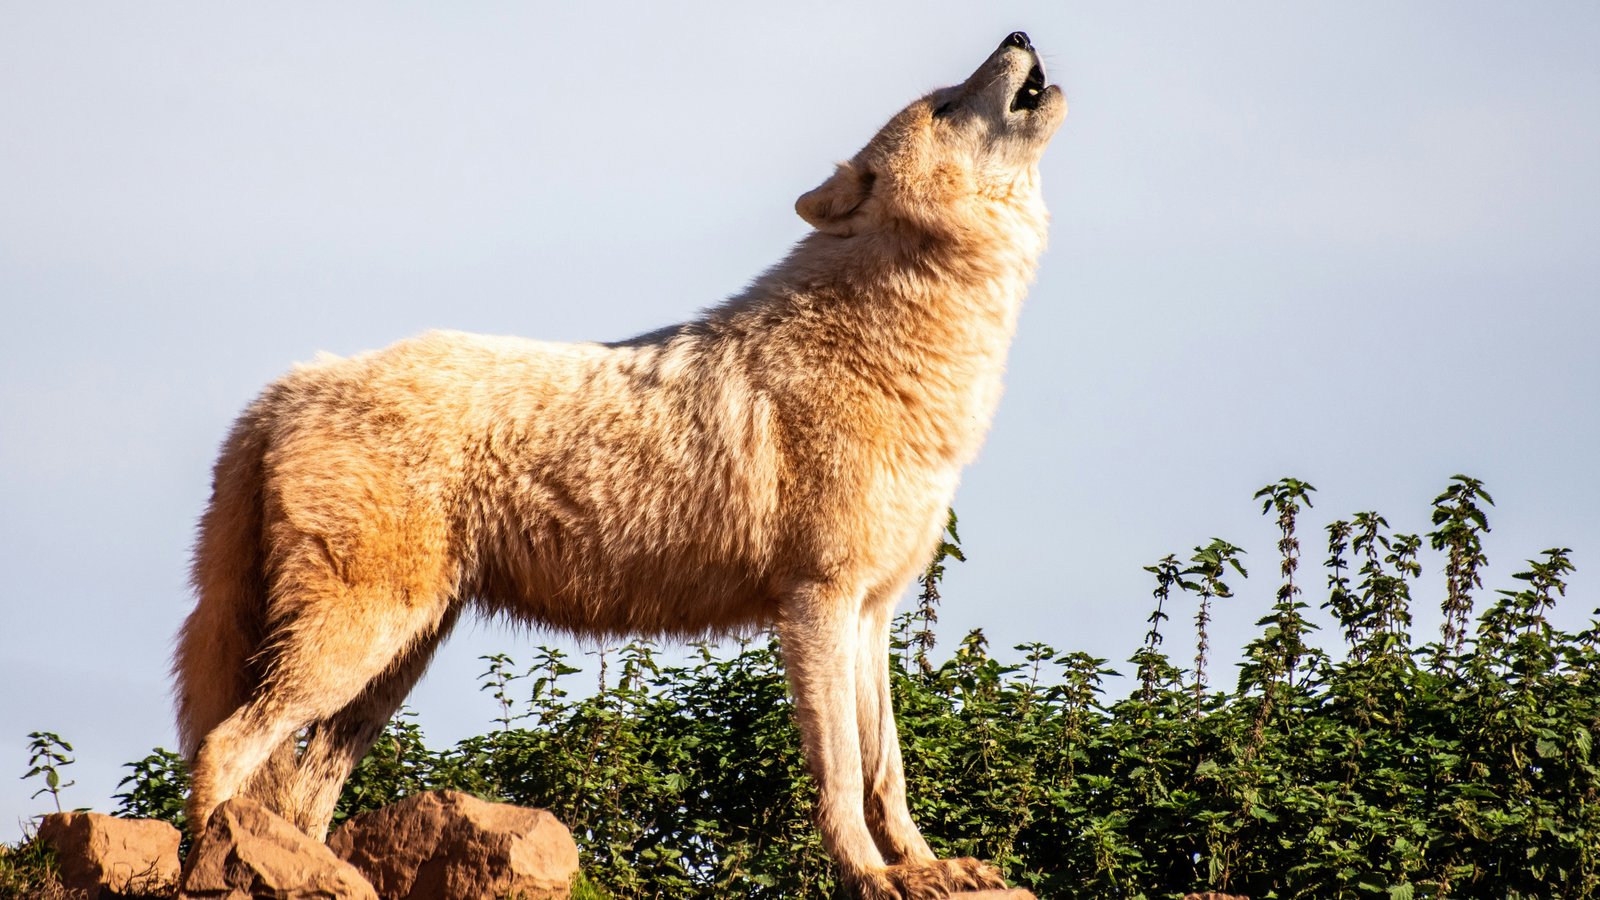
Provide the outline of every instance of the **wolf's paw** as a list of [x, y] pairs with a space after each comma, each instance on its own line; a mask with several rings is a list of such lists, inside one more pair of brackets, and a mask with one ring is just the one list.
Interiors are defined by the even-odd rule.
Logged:
[[998, 868], [988, 863], [969, 857], [936, 860], [934, 865], [945, 871], [953, 891], [972, 891], [992, 889], [1006, 889], [1007, 885]]
[[957, 892], [1007, 887], [997, 868], [972, 858], [954, 858], [896, 865], [864, 873], [856, 879], [857, 893], [863, 900], [941, 900]]

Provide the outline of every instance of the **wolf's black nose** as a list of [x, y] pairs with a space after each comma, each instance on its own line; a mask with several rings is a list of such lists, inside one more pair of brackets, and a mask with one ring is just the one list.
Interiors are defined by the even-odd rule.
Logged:
[[1011, 46], [1026, 50], [1033, 50], [1032, 45], [1026, 33], [1019, 31], [1011, 33], [1002, 43], [1002, 46]]

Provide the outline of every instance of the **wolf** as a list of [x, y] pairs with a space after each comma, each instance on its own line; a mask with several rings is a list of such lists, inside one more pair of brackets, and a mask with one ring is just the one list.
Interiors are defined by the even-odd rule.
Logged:
[[812, 230], [746, 290], [688, 322], [615, 344], [565, 344], [437, 331], [351, 358], [320, 357], [275, 381], [239, 416], [221, 450], [195, 548], [192, 578], [198, 601], [179, 633], [174, 665], [179, 734], [193, 773], [188, 819], [197, 832], [225, 799], [252, 795], [315, 837], [325, 836], [341, 787], [466, 608], [584, 636], [691, 636], [775, 627], [807, 763], [818, 788], [817, 825], [844, 878], [860, 897], [916, 900], [1004, 884], [995, 868], [971, 859], [937, 859], [910, 816], [889, 689], [888, 646], [892, 606], [935, 548], [961, 471], [979, 449], [1001, 393], [1005, 357], [1048, 230], [1037, 164], [1067, 109], [1025, 33], [1012, 33], [964, 83], [931, 92], [900, 111], [857, 153], [794, 205]]

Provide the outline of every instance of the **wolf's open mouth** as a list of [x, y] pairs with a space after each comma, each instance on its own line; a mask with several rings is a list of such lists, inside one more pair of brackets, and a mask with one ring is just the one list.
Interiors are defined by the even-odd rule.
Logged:
[[1042, 93], [1045, 87], [1044, 73], [1040, 64], [1036, 61], [1032, 66], [1023, 84], [1014, 97], [1010, 105], [1011, 111], [1037, 109], [1042, 99]]

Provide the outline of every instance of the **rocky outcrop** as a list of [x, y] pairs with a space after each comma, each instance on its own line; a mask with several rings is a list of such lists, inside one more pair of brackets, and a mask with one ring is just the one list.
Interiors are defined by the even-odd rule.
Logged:
[[[122, 895], [192, 898], [196, 900], [380, 900], [422, 900], [426, 898], [489, 900], [515, 896], [527, 900], [568, 900], [579, 862], [577, 848], [567, 828], [547, 811], [483, 801], [461, 792], [441, 791], [416, 795], [349, 821], [324, 846], [255, 801], [238, 797], [219, 807], [194, 845], [180, 876], [177, 854], [180, 834], [168, 824], [152, 820], [126, 820], [88, 812], [45, 816], [37, 837], [55, 849], [63, 885], [71, 896], [96, 900]], [[1015, 888], [954, 894], [968, 900], [1037, 900], [1031, 891]], [[1184, 900], [1249, 900], [1221, 893], [1191, 893]]]
[[55, 849], [61, 884], [70, 892], [95, 900], [115, 894], [160, 894], [170, 892], [179, 876], [179, 832], [166, 822], [146, 819], [119, 819], [102, 813], [52, 813], [43, 817], [36, 838]]
[[333, 854], [325, 845], [310, 838], [293, 825], [251, 799], [235, 798], [218, 807], [188, 855], [179, 896], [185, 900], [245, 900], [264, 897], [279, 900], [377, 900], [377, 893], [356, 869]]
[[579, 864], [577, 847], [566, 827], [547, 811], [483, 801], [459, 792], [439, 791], [416, 795], [350, 820], [328, 842], [333, 852], [359, 869], [385, 900], [447, 897], [468, 900], [519, 895], [527, 900], [566, 899]]

